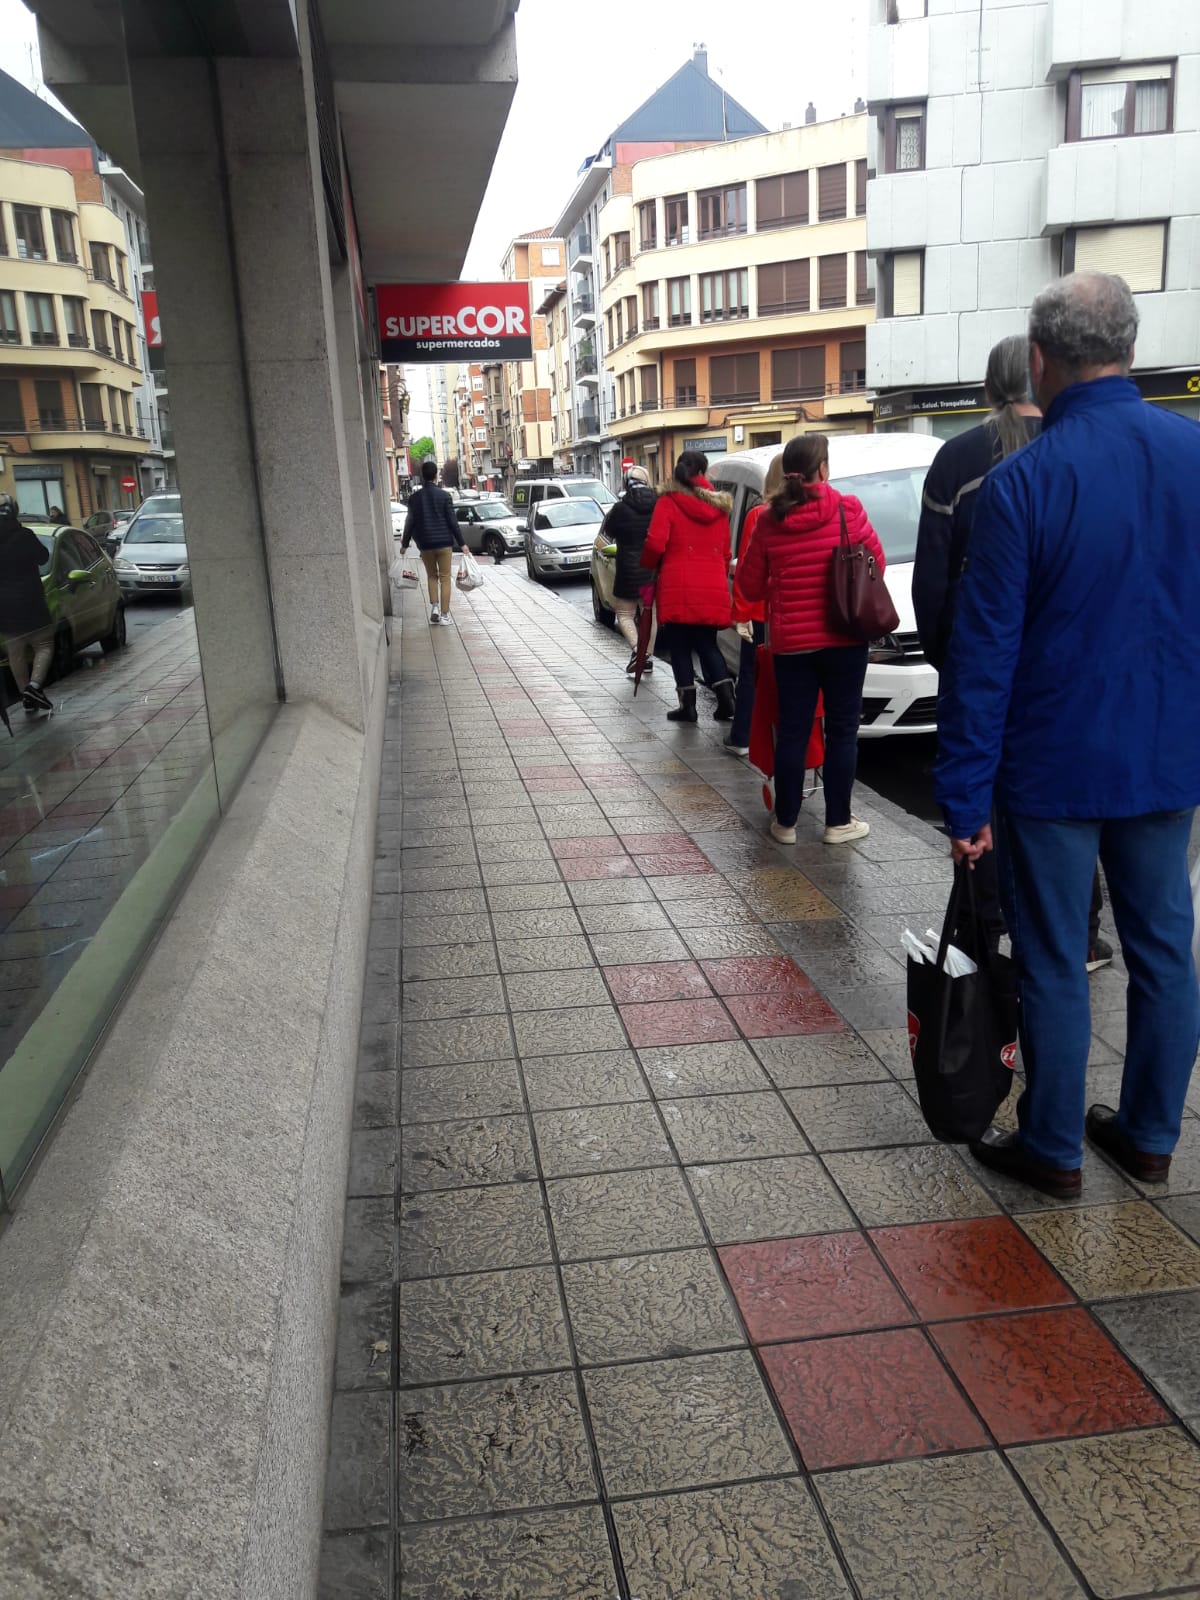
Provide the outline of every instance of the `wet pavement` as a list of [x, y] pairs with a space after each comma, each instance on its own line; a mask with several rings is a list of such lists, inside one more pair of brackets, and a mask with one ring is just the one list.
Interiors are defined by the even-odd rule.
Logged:
[[[936, 926], [948, 893], [949, 863], [933, 829], [861, 788], [854, 807], [873, 827], [858, 846], [828, 849], [807, 806], [795, 850], [772, 844], [756, 776], [720, 749], [721, 727], [666, 724], [667, 672], [632, 699], [622, 643], [506, 565], [455, 610], [456, 627], [430, 630], [417, 594], [404, 595], [403, 682], [392, 685], [346, 1228], [321, 1600], [834, 1600], [1034, 1599], [1200, 1594], [1200, 1094], [1194, 1095], [1169, 1186], [1137, 1186], [1089, 1154], [1080, 1199], [1059, 1204], [996, 1177], [928, 1136], [909, 1080], [900, 929]], [[1093, 1097], [1115, 1096], [1125, 1031], [1120, 961], [1093, 979]]]

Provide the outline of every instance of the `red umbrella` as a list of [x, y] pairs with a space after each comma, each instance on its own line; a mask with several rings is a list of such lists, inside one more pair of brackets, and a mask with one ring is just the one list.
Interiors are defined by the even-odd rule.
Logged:
[[637, 626], [637, 641], [633, 679], [635, 697], [642, 678], [649, 650], [649, 645], [654, 619], [655, 584], [651, 581], [641, 589], [641, 606]]

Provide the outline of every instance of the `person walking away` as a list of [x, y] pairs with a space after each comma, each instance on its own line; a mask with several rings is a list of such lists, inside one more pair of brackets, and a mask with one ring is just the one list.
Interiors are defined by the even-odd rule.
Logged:
[[456, 519], [453, 502], [448, 492], [437, 485], [438, 465], [428, 456], [421, 463], [422, 487], [411, 496], [406, 516], [401, 546], [402, 556], [414, 538], [420, 553], [427, 577], [431, 625], [451, 626], [452, 558], [455, 550], [462, 554], [466, 547]]
[[[984, 386], [992, 414], [983, 424], [944, 443], [927, 475], [920, 518], [912, 591], [919, 636], [926, 658], [941, 672], [950, 640], [959, 580], [964, 569], [978, 492], [990, 469], [1040, 435], [1042, 414], [1031, 401], [1029, 387], [1029, 343], [1026, 335], [1014, 335], [1000, 341], [990, 352]], [[983, 854], [976, 866], [976, 891], [980, 909], [995, 947], [1006, 930], [1001, 906], [995, 852]], [[1089, 973], [1111, 963], [1114, 951], [1100, 933], [1103, 896], [1098, 869], [1093, 882], [1087, 961]]]
[[772, 459], [765, 477], [763, 501], [751, 508], [744, 520], [740, 536], [737, 566], [734, 573], [732, 615], [741, 642], [733, 724], [722, 745], [731, 753], [740, 756], [748, 756], [755, 699], [757, 649], [766, 639], [764, 602], [747, 600], [741, 588], [737, 571], [749, 550], [756, 526], [767, 509], [767, 504], [783, 487], [783, 457], [781, 452]]
[[[624, 493], [607, 513], [601, 533], [602, 541], [616, 545], [615, 573], [613, 586], [614, 608], [618, 628], [632, 650], [626, 670], [629, 675], [635, 671], [637, 650], [637, 615], [641, 592], [647, 581], [646, 573], [641, 564], [641, 556], [658, 498], [651, 486], [646, 469], [635, 465], [626, 473]], [[651, 673], [658, 620], [652, 619], [644, 670]]]
[[[1029, 327], [1033, 392], [1045, 416], [1041, 437], [991, 471], [979, 496], [943, 677], [935, 787], [950, 827], [954, 859], [975, 862], [993, 847], [992, 814], [997, 816], [1002, 897], [1018, 969], [1021, 1041], [1026, 1077], [1015, 1134], [990, 1129], [971, 1150], [984, 1165], [1052, 1195], [1075, 1195], [1081, 1187], [1082, 1134], [1139, 1182], [1166, 1180], [1200, 1036], [1200, 993], [1192, 957], [1193, 915], [1187, 860], [1193, 812], [1200, 799], [1200, 745], [1194, 724], [1200, 688], [1194, 612], [1200, 588], [1200, 431], [1192, 421], [1144, 402], [1129, 376], [1138, 324], [1136, 302], [1123, 278], [1085, 271], [1051, 284], [1032, 305]], [[1084, 960], [1090, 891], [1099, 856], [1128, 970], [1126, 1058], [1118, 1107], [1085, 1104], [1091, 1016]]]
[[9, 667], [27, 715], [53, 712], [55, 707], [43, 688], [53, 660], [53, 623], [42, 582], [41, 569], [48, 559], [46, 548], [32, 530], [21, 524], [16, 504], [10, 495], [0, 496], [0, 633], [5, 641]]
[[750, 601], [764, 600], [779, 699], [775, 781], [776, 808], [769, 832], [779, 843], [794, 844], [801, 805], [807, 749], [819, 693], [823, 696], [825, 725], [824, 793], [826, 813], [825, 844], [844, 844], [869, 835], [869, 824], [853, 817], [851, 805], [868, 645], [834, 630], [829, 623], [830, 571], [840, 541], [843, 513], [851, 543], [864, 545], [883, 573], [886, 563], [883, 549], [859, 499], [838, 493], [829, 483], [828, 439], [819, 433], [794, 437], [783, 451], [783, 486], [756, 527], [750, 549], [739, 563], [737, 577], [742, 594]]
[[673, 484], [659, 494], [640, 562], [645, 569], [657, 570], [656, 609], [659, 624], [670, 624], [668, 642], [679, 705], [666, 715], [670, 721], [695, 723], [698, 719], [693, 655], [699, 659], [703, 679], [716, 696], [715, 721], [730, 721], [734, 714], [734, 685], [717, 641], [717, 631], [731, 624], [729, 569], [731, 559], [730, 496], [716, 492], [706, 478], [708, 460], [701, 452], [685, 451], [675, 463]]

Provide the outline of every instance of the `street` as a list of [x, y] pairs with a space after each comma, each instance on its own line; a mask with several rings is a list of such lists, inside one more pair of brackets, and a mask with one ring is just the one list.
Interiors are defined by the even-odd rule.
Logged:
[[[134, 651], [156, 630], [164, 625], [178, 623], [179, 619], [190, 612], [191, 607], [181, 607], [177, 599], [165, 597], [140, 600], [126, 606], [127, 650]], [[57, 702], [71, 696], [84, 680], [87, 674], [103, 668], [106, 659], [97, 644], [89, 648], [76, 657], [74, 671], [60, 684], [50, 686], [52, 698]], [[10, 693], [9, 707], [20, 710], [20, 696], [11, 697], [11, 682], [6, 674], [1, 674], [0, 682]]]

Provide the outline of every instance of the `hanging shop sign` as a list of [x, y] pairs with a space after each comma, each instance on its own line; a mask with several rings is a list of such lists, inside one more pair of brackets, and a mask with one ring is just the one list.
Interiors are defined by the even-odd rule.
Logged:
[[143, 291], [141, 295], [144, 337], [148, 347], [153, 349], [163, 347], [163, 340], [156, 291]]
[[375, 290], [380, 332], [381, 359], [388, 363], [442, 363], [456, 361], [529, 360], [533, 354], [529, 283], [497, 283], [471, 283], [378, 285]]
[[718, 436], [714, 435], [683, 440], [683, 447], [684, 451], [693, 451], [709, 455], [723, 454], [727, 452], [728, 446], [728, 438], [724, 435]]

